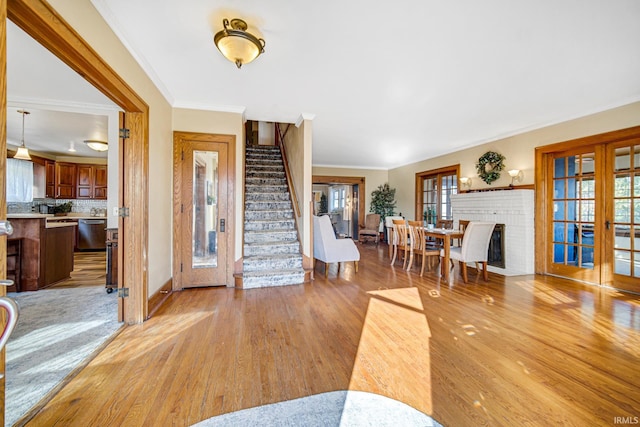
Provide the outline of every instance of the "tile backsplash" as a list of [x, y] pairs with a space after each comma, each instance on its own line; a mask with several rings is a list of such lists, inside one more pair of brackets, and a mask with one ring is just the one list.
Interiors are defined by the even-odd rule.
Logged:
[[43, 204], [53, 206], [69, 202], [73, 203], [71, 212], [76, 213], [85, 213], [90, 214], [92, 209], [104, 209], [106, 212], [107, 204], [107, 200], [94, 200], [72, 199], [50, 199], [47, 198], [43, 199], [34, 199], [34, 201], [30, 203], [7, 203], [7, 213], [24, 213], [39, 212], [39, 206]]

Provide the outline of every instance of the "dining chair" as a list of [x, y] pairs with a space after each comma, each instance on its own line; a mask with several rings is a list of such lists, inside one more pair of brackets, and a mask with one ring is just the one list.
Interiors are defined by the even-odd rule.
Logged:
[[393, 248], [393, 254], [391, 262], [391, 265], [394, 265], [396, 259], [399, 251], [403, 251], [403, 269], [405, 268], [407, 260], [407, 252], [411, 253], [411, 252], [408, 227], [406, 221], [404, 220], [393, 219], [393, 242], [392, 240]]
[[423, 276], [424, 272], [425, 264], [428, 260], [430, 270], [432, 265], [431, 261], [434, 259], [438, 260], [440, 254], [440, 250], [436, 248], [428, 248], [424, 228], [420, 221], [409, 221], [410, 238], [412, 249], [410, 256], [409, 264], [407, 268], [407, 272], [411, 270], [413, 260], [415, 256], [421, 256], [421, 269], [420, 276]]
[[[458, 227], [459, 230], [464, 233], [470, 221], [471, 220], [459, 220], [458, 223], [459, 224]], [[461, 238], [459, 239], [455, 239], [457, 240], [456, 244], [457, 246], [461, 246], [462, 242], [463, 239]]]
[[388, 247], [388, 251], [389, 259], [391, 259], [393, 254], [393, 235], [394, 231], [393, 226], [393, 219], [401, 220], [405, 219], [401, 216], [387, 216], [384, 220], [385, 224], [386, 236]]
[[[427, 241], [427, 248], [430, 250], [439, 250], [443, 248], [443, 242], [437, 239], [429, 238]], [[453, 220], [438, 219], [436, 221], [435, 228], [448, 229], [453, 229]]]
[[[483, 268], [483, 277], [485, 281], [488, 281], [487, 261], [489, 244], [495, 223], [489, 222], [471, 221], [466, 227], [461, 247], [452, 247], [450, 250], [450, 258], [452, 265], [454, 260], [459, 260], [460, 268], [464, 283], [468, 283], [467, 267], [467, 263], [472, 262], [476, 263], [476, 269], [479, 275], [480, 270], [478, 264], [481, 263]], [[441, 256], [444, 256], [444, 251], [441, 251]], [[443, 269], [449, 267], [442, 265]]]

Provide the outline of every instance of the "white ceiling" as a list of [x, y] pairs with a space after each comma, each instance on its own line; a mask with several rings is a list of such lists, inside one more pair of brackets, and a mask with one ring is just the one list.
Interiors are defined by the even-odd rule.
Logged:
[[[636, 0], [544, 0], [521, 2], [505, 0], [465, 1], [399, 0], [392, 2], [350, 1], [327, 1], [187, 0], [179, 2], [166, 0], [91, 0], [95, 6], [173, 106], [243, 112], [248, 120], [294, 122], [304, 113], [313, 117], [313, 165], [390, 168], [640, 100], [640, 3]], [[222, 19], [239, 17], [248, 22], [249, 31], [266, 40], [265, 54], [239, 70], [219, 54], [212, 41], [213, 35], [222, 28]], [[84, 100], [78, 101], [101, 105], [104, 100]], [[44, 69], [38, 58], [31, 67]], [[9, 73], [9, 95], [14, 83]], [[66, 99], [75, 97], [65, 91]]]
[[[108, 113], [117, 110], [117, 106], [81, 77], [8, 20], [7, 31], [7, 144], [14, 147], [20, 145], [22, 137], [22, 115], [17, 110], [24, 110], [30, 113], [24, 117], [25, 145], [31, 150], [56, 156], [107, 157], [107, 152], [100, 153], [88, 148], [83, 141], [89, 139], [107, 140]], [[76, 152], [67, 152], [73, 142]]]

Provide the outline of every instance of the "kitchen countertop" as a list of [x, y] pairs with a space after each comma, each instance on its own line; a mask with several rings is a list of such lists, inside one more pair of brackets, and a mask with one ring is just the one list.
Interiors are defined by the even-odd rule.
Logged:
[[11, 213], [7, 215], [7, 219], [38, 219], [43, 218], [47, 220], [47, 222], [54, 221], [67, 220], [90, 219], [106, 219], [106, 216], [92, 216], [88, 214], [78, 214], [72, 213], [68, 215], [60, 216], [54, 216], [54, 214], [27, 213], [26, 213]]

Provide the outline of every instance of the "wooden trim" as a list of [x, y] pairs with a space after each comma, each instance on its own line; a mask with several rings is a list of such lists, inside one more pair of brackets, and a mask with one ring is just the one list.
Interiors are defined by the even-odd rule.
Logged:
[[[125, 82], [78, 34], [45, 0], [8, 0], [7, 5], [7, 16], [18, 26], [35, 40], [50, 51], [69, 67], [77, 72], [101, 92], [124, 110], [131, 130], [130, 138], [124, 142], [124, 166], [122, 171], [124, 182], [124, 203], [130, 210], [130, 218], [120, 219], [120, 239], [124, 242], [119, 244], [123, 259], [128, 260], [123, 265], [123, 283], [130, 288], [130, 295], [124, 302], [124, 321], [128, 323], [141, 323], [147, 315], [148, 269], [146, 257], [148, 250], [148, 131], [149, 116], [148, 105]], [[3, 85], [6, 80], [6, 66], [0, 75]], [[6, 90], [2, 102], [6, 117]], [[2, 49], [2, 62], [6, 62], [6, 49]], [[6, 149], [6, 135], [2, 139], [4, 145], [0, 149]]]
[[[0, 152], [6, 152], [6, 124], [7, 108], [6, 63], [6, 13], [7, 9], [6, 0], [0, 0], [0, 110]], [[7, 207], [6, 204], [6, 160], [5, 156], [0, 156], [0, 194], [0, 219], [6, 220]], [[0, 413], [0, 425], [5, 425], [5, 375], [6, 371], [5, 356], [5, 348], [0, 349], [0, 401], [3, 409]], [[0, 238], [0, 279], [6, 279], [6, 241], [7, 237], [4, 236]], [[5, 327], [7, 318], [4, 310], [0, 310], [0, 326]], [[0, 296], [6, 296], [6, 286], [0, 286]]]
[[235, 255], [235, 239], [236, 227], [235, 223], [236, 205], [235, 185], [236, 177], [236, 135], [213, 134], [192, 132], [174, 131], [173, 136], [173, 214], [174, 218], [173, 237], [173, 290], [182, 289], [183, 279], [180, 269], [183, 248], [181, 244], [182, 224], [178, 219], [181, 214], [182, 195], [182, 155], [183, 145], [182, 141], [227, 144], [227, 221], [225, 233], [228, 257], [225, 281], [228, 287], [233, 287], [235, 282], [234, 273], [236, 266], [233, 262]]
[[[366, 207], [365, 196], [366, 192], [365, 183], [365, 177], [330, 176], [314, 175], [312, 177], [312, 184], [338, 184], [359, 185], [359, 193], [358, 197], [359, 201], [359, 207], [358, 224], [364, 224]], [[310, 212], [314, 212], [312, 208]]]
[[[547, 176], [551, 174], [553, 157], [566, 151], [576, 152], [597, 152], [597, 157], [602, 159], [605, 145], [622, 141], [640, 138], [640, 126], [627, 128], [556, 143], [535, 148], [535, 182], [534, 186], [535, 194], [535, 267], [536, 274], [549, 274], [551, 268], [546, 257], [551, 244], [546, 237], [549, 236], [552, 225], [548, 214], [553, 198], [552, 180], [547, 180]], [[604, 220], [611, 203], [610, 196], [604, 187], [599, 187], [600, 194], [605, 198], [602, 204], [602, 210], [597, 212], [598, 216]], [[610, 266], [603, 266], [600, 276], [600, 284], [609, 284], [606, 276], [610, 274]], [[606, 234], [601, 221], [595, 224], [594, 233]], [[603, 251], [610, 244], [611, 237], [604, 236], [600, 247]], [[596, 179], [600, 186], [605, 186], [602, 172], [595, 171], [599, 174]], [[598, 256], [601, 264], [603, 264], [605, 253], [601, 252]], [[603, 161], [599, 165], [604, 166]]]
[[[291, 194], [292, 199], [292, 203], [295, 215], [296, 221], [300, 216], [300, 209], [297, 195], [295, 187], [293, 182], [291, 173], [286, 153], [286, 150], [284, 142], [279, 145], [285, 171], [286, 180]], [[299, 227], [296, 228], [299, 230]]]
[[35, 40], [113, 101], [127, 111], [142, 112], [148, 110], [148, 106], [127, 84], [55, 10], [52, 6], [43, 0], [8, 0], [8, 18]]
[[[426, 171], [418, 172], [415, 175], [414, 213], [414, 219], [422, 222], [423, 218], [422, 212], [424, 211], [424, 206], [422, 202], [422, 194], [424, 190], [423, 183], [424, 185], [424, 178], [436, 175], [438, 176], [438, 180], [440, 181], [440, 175], [455, 173], [458, 181], [457, 184], [458, 192], [463, 192], [459, 190], [461, 187], [459, 182], [460, 174], [460, 164], [457, 164]], [[440, 205], [438, 202], [438, 218], [441, 218]]]
[[152, 295], [149, 299], [149, 313], [147, 319], [152, 317], [159, 308], [161, 307], [171, 294], [173, 292], [172, 287], [173, 287], [171, 277], [165, 284]]

